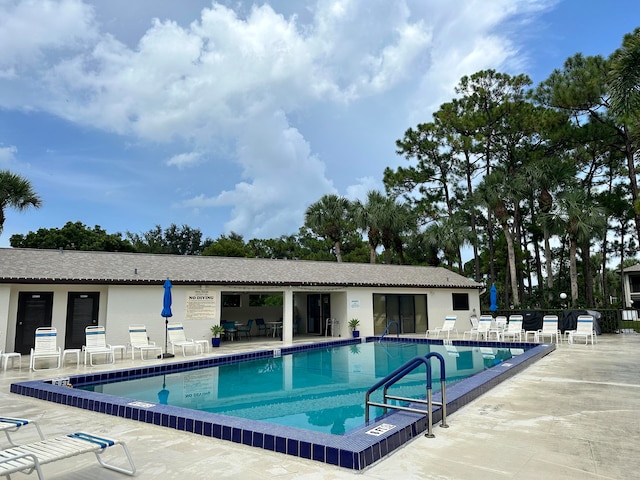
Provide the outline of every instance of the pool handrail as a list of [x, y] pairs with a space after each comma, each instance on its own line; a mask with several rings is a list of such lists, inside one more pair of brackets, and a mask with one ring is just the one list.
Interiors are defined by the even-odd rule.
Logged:
[[389, 322], [383, 333], [378, 340], [378, 342], [381, 342], [383, 338], [388, 332], [391, 325], [396, 324], [397, 326], [397, 330], [396, 335], [398, 339], [399, 337], [400, 327], [399, 322], [395, 321], [391, 321], [393, 322]]
[[[432, 430], [433, 424], [433, 412], [432, 405], [442, 406], [442, 415], [441, 428], [448, 428], [446, 421], [446, 383], [445, 362], [443, 356], [436, 352], [432, 352], [424, 356], [418, 356], [413, 358], [392, 372], [368, 389], [365, 396], [365, 422], [369, 423], [369, 406], [376, 406], [383, 407], [385, 414], [388, 408], [425, 414], [428, 416], [428, 432], [424, 435], [430, 438], [434, 437]], [[424, 364], [426, 368], [426, 380], [427, 400], [387, 395], [388, 388], [404, 377], [415, 369]], [[435, 357], [440, 361], [441, 402], [433, 402], [432, 397], [432, 374], [430, 358]], [[412, 403], [427, 404], [427, 411], [411, 407], [407, 407], [398, 405], [391, 405], [385, 402], [389, 399], [394, 400], [406, 401]], [[370, 401], [370, 394], [384, 385], [383, 403]]]

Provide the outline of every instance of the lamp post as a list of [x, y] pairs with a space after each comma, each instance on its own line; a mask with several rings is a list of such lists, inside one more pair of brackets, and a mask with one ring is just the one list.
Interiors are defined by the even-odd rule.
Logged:
[[565, 301], [567, 298], [567, 294], [563, 292], [561, 293], [560, 294], [560, 298], [563, 302], [563, 308], [567, 308], [567, 303], [566, 305]]

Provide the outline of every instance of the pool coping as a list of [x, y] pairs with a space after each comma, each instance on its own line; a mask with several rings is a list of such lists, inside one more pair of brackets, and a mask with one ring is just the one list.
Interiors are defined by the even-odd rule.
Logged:
[[[362, 470], [370, 466], [428, 429], [426, 416], [416, 413], [397, 411], [348, 432], [341, 436], [275, 425], [264, 422], [164, 405], [134, 401], [130, 399], [52, 384], [55, 379], [11, 383], [10, 392], [60, 404], [189, 432], [321, 462], [353, 470]], [[447, 387], [447, 414], [451, 414], [492, 388], [521, 371], [531, 364], [555, 350], [555, 345], [517, 342], [483, 342], [459, 340], [410, 339], [388, 337], [384, 341], [440, 344], [447, 343], [458, 346], [506, 348], [532, 347], [508, 360]], [[64, 381], [76, 386], [88, 385], [107, 380], [132, 379], [178, 372], [288, 354], [308, 350], [378, 341], [378, 336], [283, 347], [141, 367], [65, 377]], [[440, 407], [433, 407], [433, 425], [441, 421], [442, 412]], [[440, 392], [433, 394], [434, 403], [440, 401]]]

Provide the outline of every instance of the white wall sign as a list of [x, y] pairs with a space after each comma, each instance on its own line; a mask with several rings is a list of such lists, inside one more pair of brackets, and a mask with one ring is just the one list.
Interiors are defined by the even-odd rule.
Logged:
[[360, 302], [358, 299], [354, 299], [350, 301], [350, 308], [353, 309], [359, 309], [360, 307]]
[[206, 290], [198, 290], [187, 293], [186, 306], [186, 319], [192, 320], [207, 319], [211, 320], [215, 319], [216, 315], [215, 295]]

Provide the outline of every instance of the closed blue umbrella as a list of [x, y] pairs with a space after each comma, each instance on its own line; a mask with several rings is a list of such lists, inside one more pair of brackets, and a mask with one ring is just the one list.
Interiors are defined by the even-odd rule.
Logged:
[[161, 315], [163, 317], [167, 318], [172, 316], [171, 305], [172, 307], [172, 295], [171, 291], [172, 285], [171, 281], [167, 277], [167, 279], [164, 283], [163, 309]]
[[161, 314], [161, 316], [165, 318], [165, 352], [162, 356], [162, 358], [171, 358], [175, 355], [167, 353], [168, 341], [168, 318], [172, 316], [171, 305], [172, 307], [172, 294], [171, 292], [172, 284], [168, 277], [163, 285], [164, 289], [163, 304], [163, 308]]
[[492, 311], [496, 311], [498, 309], [497, 300], [497, 290], [494, 283], [492, 286], [490, 290], [490, 305], [489, 309]]

